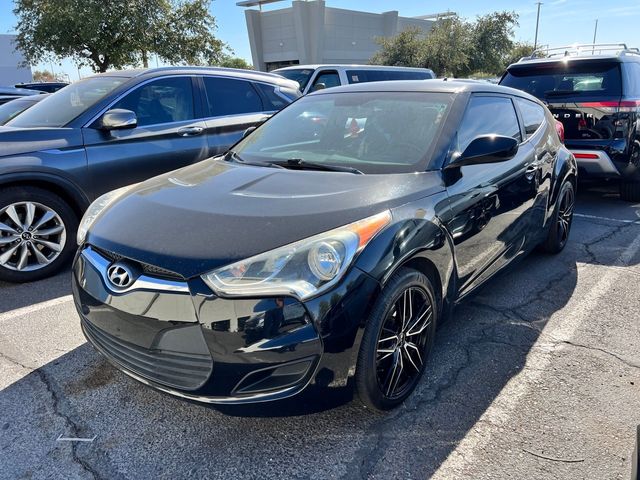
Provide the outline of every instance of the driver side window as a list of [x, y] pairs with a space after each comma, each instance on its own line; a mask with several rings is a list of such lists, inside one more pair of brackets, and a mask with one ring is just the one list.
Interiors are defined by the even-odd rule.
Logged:
[[133, 111], [137, 115], [138, 126], [144, 126], [177, 122], [195, 119], [191, 77], [180, 76], [171, 78], [166, 78], [150, 82], [132, 91], [110, 108], [113, 109], [125, 109]]
[[492, 134], [510, 137], [522, 142], [520, 127], [512, 101], [509, 98], [493, 96], [473, 96], [470, 100], [457, 136], [457, 152], [463, 152], [471, 142], [475, 138], [482, 135], [490, 135]]

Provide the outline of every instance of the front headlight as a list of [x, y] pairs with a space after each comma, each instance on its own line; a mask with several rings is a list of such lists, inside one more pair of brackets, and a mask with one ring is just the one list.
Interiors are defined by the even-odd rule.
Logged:
[[388, 210], [342, 227], [269, 251], [210, 272], [202, 276], [203, 280], [217, 293], [223, 296], [294, 296], [301, 300], [314, 296], [326, 290], [339, 281], [352, 262], [356, 254], [367, 245], [370, 240], [390, 222], [392, 216]]
[[81, 220], [77, 232], [77, 241], [78, 245], [82, 245], [85, 241], [88, 230], [102, 212], [119, 198], [121, 197], [138, 184], [133, 184], [109, 192], [96, 199], [88, 208]]

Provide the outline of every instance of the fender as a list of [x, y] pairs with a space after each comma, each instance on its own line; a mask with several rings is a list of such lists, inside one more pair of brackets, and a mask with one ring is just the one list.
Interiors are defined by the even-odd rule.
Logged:
[[22, 170], [16, 171], [12, 171], [0, 174], [0, 185], [5, 185], [15, 183], [24, 184], [48, 184], [56, 187], [64, 192], [68, 198], [72, 200], [74, 204], [70, 205], [80, 213], [84, 212], [91, 202], [80, 186], [72, 180], [57, 170], [48, 171], [39, 169]]
[[[562, 146], [557, 153], [557, 158], [554, 167], [552, 182], [552, 187], [549, 196], [546, 219], [547, 220], [553, 215], [561, 187], [567, 177], [572, 175], [577, 179], [578, 173], [577, 164], [575, 158], [571, 152]], [[574, 182], [574, 188], [576, 185]]]

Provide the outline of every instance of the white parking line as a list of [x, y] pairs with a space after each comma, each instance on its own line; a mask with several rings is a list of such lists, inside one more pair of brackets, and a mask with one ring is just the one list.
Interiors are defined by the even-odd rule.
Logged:
[[599, 220], [611, 222], [616, 222], [630, 224], [640, 224], [640, 219], [636, 220], [621, 219], [605, 217], [598, 216], [586, 214], [574, 213], [574, 216], [577, 217], [589, 219]]
[[67, 296], [60, 297], [39, 303], [16, 309], [0, 313], [0, 323], [13, 319], [17, 317], [32, 314], [45, 309], [70, 302], [72, 301], [72, 295], [65, 295]]
[[[459, 478], [465, 467], [475, 464], [475, 455], [492, 442], [492, 435], [500, 428], [507, 427], [512, 416], [517, 415], [516, 411], [521, 398], [530, 391], [536, 388], [536, 384], [549, 366], [553, 358], [549, 353], [555, 349], [557, 342], [570, 341], [583, 322], [590, 318], [594, 310], [602, 304], [601, 300], [609, 294], [619, 272], [615, 269], [607, 269], [605, 274], [597, 274], [601, 278], [585, 295], [574, 295], [571, 301], [561, 310], [552, 315], [542, 333], [530, 350], [525, 365], [519, 373], [512, 377], [472, 428], [442, 464], [433, 477], [441, 479]], [[617, 259], [614, 266], [621, 267], [628, 266], [640, 249], [640, 237], [637, 237]], [[580, 270], [603, 270], [599, 265], [584, 265]]]

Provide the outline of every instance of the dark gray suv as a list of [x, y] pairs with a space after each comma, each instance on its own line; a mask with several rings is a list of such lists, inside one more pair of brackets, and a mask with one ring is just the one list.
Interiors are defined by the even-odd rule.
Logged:
[[75, 237], [79, 218], [91, 201], [106, 192], [223, 153], [240, 138], [245, 130], [260, 123], [300, 95], [297, 84], [276, 75], [240, 70], [213, 68], [171, 68], [119, 71], [94, 76], [73, 84], [55, 93], [0, 128], [0, 280], [19, 282], [35, 280], [50, 275], [63, 266], [75, 250]]

